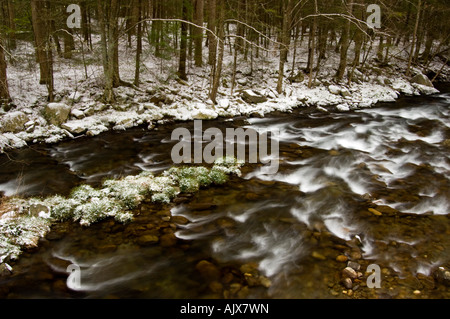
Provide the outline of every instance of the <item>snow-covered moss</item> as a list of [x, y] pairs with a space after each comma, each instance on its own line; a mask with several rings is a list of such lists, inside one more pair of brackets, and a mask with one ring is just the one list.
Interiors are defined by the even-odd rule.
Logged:
[[7, 203], [3, 203], [0, 212], [0, 262], [7, 258], [17, 258], [23, 247], [33, 247], [37, 245], [39, 238], [43, 237], [50, 229], [52, 223], [63, 221], [72, 220], [86, 226], [108, 217], [113, 217], [117, 222], [126, 223], [132, 221], [133, 217], [132, 210], [138, 206], [145, 198], [150, 198], [152, 202], [163, 203], [169, 203], [181, 192], [195, 192], [201, 187], [206, 187], [212, 184], [222, 184], [226, 182], [230, 173], [240, 176], [240, 168], [243, 164], [232, 158], [225, 158], [216, 161], [212, 168], [198, 167], [173, 167], [156, 177], [149, 172], [143, 172], [135, 176], [129, 176], [116, 180], [111, 179], [104, 181], [101, 188], [97, 189], [89, 185], [82, 185], [75, 187], [67, 198], [59, 195], [42, 198], [37, 197], [28, 199], [14, 198], [9, 199]]

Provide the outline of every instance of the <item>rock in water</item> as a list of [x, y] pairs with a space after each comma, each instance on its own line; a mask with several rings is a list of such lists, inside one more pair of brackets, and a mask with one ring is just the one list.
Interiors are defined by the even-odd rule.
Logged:
[[415, 83], [427, 86], [433, 88], [434, 86], [427, 76], [423, 74], [417, 74], [417, 75], [413, 77], [410, 81], [411, 83]]
[[63, 103], [49, 103], [44, 109], [44, 110], [43, 114], [48, 123], [51, 124], [58, 126], [65, 122], [68, 118], [71, 110], [71, 107]]

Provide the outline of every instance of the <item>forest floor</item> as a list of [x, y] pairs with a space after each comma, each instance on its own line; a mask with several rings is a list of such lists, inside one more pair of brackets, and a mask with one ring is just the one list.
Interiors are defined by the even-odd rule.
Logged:
[[[206, 62], [207, 55], [205, 50], [203, 67], [197, 67], [189, 60], [187, 67], [188, 82], [177, 79], [178, 60], [173, 52], [167, 54], [167, 58], [158, 58], [154, 56], [152, 47], [146, 45], [142, 55], [139, 88], [121, 86], [115, 89], [117, 102], [114, 106], [102, 103], [103, 87], [103, 70], [100, 57], [99, 38], [93, 35], [93, 50], [77, 50], [71, 60], [55, 56], [54, 65], [55, 103], [48, 104], [46, 85], [39, 85], [39, 67], [35, 61], [33, 43], [24, 41], [19, 42], [17, 49], [8, 56], [8, 83], [14, 106], [9, 110], [0, 109], [0, 152], [40, 142], [53, 143], [80, 135], [94, 136], [108, 130], [124, 130], [135, 126], [148, 125], [149, 130], [155, 125], [175, 120], [212, 119], [219, 117], [252, 116], [262, 116], [274, 111], [288, 112], [297, 107], [312, 106], [323, 112], [336, 111], [348, 111], [372, 106], [379, 102], [394, 102], [401, 94], [414, 95], [437, 93], [437, 89], [410, 81], [414, 76], [430, 72], [436, 74], [440, 71], [439, 81], [450, 80], [450, 69], [437, 57], [426, 67], [412, 67], [410, 78], [404, 75], [407, 64], [407, 50], [403, 47], [391, 47], [389, 63], [378, 63], [376, 59], [377, 42], [374, 44], [363, 67], [356, 68], [350, 85], [345, 76], [341, 84], [335, 82], [335, 75], [339, 60], [339, 54], [329, 49], [312, 86], [308, 88], [309, 75], [305, 73], [307, 54], [307, 39], [297, 49], [295, 66], [292, 71], [292, 53], [288, 56], [282, 95], [276, 92], [279, 59], [277, 51], [259, 52], [259, 56], [249, 53], [246, 60], [241, 53], [237, 59], [236, 86], [231, 90], [233, 63], [231, 48], [227, 43], [223, 67], [222, 78], [216, 106], [209, 99], [211, 68]], [[135, 69], [135, 46], [129, 47], [123, 38], [119, 46], [120, 75], [122, 80], [133, 83]], [[348, 61], [352, 61], [354, 55], [350, 46]]]

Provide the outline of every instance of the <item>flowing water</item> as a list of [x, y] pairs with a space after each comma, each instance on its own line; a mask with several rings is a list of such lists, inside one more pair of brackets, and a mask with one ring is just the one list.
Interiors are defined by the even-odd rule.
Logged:
[[[280, 160], [278, 174], [266, 175], [259, 164], [246, 164], [241, 178], [234, 177], [224, 186], [202, 189], [196, 194], [183, 196], [170, 205], [143, 204], [134, 222], [123, 225], [107, 219], [86, 228], [70, 222], [58, 224], [35, 251], [25, 252], [13, 266], [14, 274], [0, 279], [0, 296], [11, 298], [33, 297], [48, 298], [181, 298], [225, 297], [302, 298], [402, 298], [406, 297], [449, 298], [448, 288], [433, 277], [437, 267], [450, 267], [450, 108], [450, 93], [442, 93], [429, 97], [405, 97], [394, 103], [381, 104], [373, 108], [349, 112], [324, 114], [301, 108], [290, 114], [274, 114], [265, 118], [220, 119], [203, 122], [203, 128], [251, 127], [259, 131], [279, 128]], [[104, 178], [127, 176], [147, 169], [157, 174], [172, 166], [170, 151], [175, 142], [170, 140], [172, 129], [181, 125], [193, 131], [193, 122], [161, 125], [150, 131], [139, 127], [122, 132], [110, 132], [91, 138], [82, 137], [55, 145], [38, 145], [12, 152], [0, 159], [0, 190], [6, 195], [30, 195], [68, 194], [79, 182], [98, 186]], [[355, 282], [351, 293], [342, 284], [340, 274], [347, 264], [335, 258], [340, 255], [359, 264], [363, 275], [369, 264], [381, 266], [381, 289], [366, 288], [365, 276]], [[81, 287], [75, 287], [68, 282], [66, 269], [72, 263], [81, 268]], [[159, 243], [148, 243], [149, 235], [159, 236]]]

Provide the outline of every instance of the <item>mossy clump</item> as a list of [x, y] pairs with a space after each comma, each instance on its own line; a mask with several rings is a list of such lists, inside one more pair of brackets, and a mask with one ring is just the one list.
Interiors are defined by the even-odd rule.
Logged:
[[14, 259], [20, 254], [23, 247], [33, 247], [37, 245], [39, 238], [43, 237], [50, 229], [51, 223], [72, 220], [86, 226], [111, 216], [118, 222], [125, 223], [132, 221], [133, 217], [132, 210], [139, 206], [145, 198], [150, 198], [153, 202], [162, 203], [170, 203], [180, 192], [185, 193], [195, 192], [200, 188], [215, 184], [219, 185], [227, 182], [229, 173], [240, 176], [240, 167], [243, 165], [234, 158], [224, 158], [216, 161], [211, 169], [199, 166], [187, 167], [173, 167], [156, 177], [150, 172], [143, 172], [135, 176], [129, 176], [116, 180], [110, 179], [104, 181], [101, 188], [97, 189], [85, 184], [75, 187], [67, 198], [59, 195], [52, 196], [45, 198], [31, 198], [27, 199], [15, 198], [9, 199], [7, 203], [2, 203], [0, 214], [0, 263], [7, 258]]

